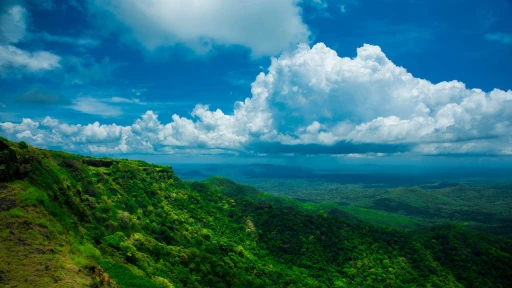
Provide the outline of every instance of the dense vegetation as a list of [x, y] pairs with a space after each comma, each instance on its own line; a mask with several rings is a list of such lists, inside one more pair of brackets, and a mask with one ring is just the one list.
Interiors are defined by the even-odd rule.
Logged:
[[343, 211], [371, 224], [387, 226], [403, 229], [415, 229], [448, 222], [459, 224], [512, 239], [512, 170], [500, 167], [475, 168], [473, 172], [465, 168], [458, 168], [453, 172], [441, 167], [437, 170], [430, 168], [423, 172], [413, 170], [408, 171], [393, 169], [386, 173], [379, 169], [364, 170], [363, 167], [352, 167], [354, 171], [333, 169], [325, 170], [310, 170], [302, 168], [259, 164], [239, 165], [197, 165], [177, 166], [176, 173], [183, 179], [201, 181], [211, 175], [217, 174], [275, 195], [294, 198], [303, 202], [318, 203], [336, 203], [332, 207]]
[[347, 212], [328, 205], [317, 205], [269, 195], [220, 177], [214, 177], [202, 182], [184, 182], [178, 178], [170, 167], [154, 165], [139, 161], [101, 159], [39, 149], [0, 139], [0, 286], [35, 287], [103, 286], [136, 287], [512, 287], [512, 242], [504, 238], [466, 229], [458, 225], [448, 224], [412, 231], [405, 231], [370, 225]]

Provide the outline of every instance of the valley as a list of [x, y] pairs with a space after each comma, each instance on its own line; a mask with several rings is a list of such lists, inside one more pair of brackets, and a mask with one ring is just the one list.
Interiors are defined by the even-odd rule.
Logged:
[[292, 198], [302, 202], [307, 206], [316, 207], [334, 207], [370, 223], [404, 229], [411, 229], [443, 223], [457, 223], [472, 229], [490, 232], [508, 238], [512, 237], [512, 171], [505, 168], [491, 168], [453, 169], [457, 171], [439, 170], [432, 168], [426, 171], [408, 171], [404, 169], [392, 169], [383, 174], [382, 169], [365, 170], [360, 167], [352, 167], [339, 173], [334, 170], [316, 172], [312, 169], [285, 166], [253, 164], [243, 165], [197, 165], [191, 166], [178, 166], [176, 172], [185, 179], [201, 181], [216, 173], [273, 195]]

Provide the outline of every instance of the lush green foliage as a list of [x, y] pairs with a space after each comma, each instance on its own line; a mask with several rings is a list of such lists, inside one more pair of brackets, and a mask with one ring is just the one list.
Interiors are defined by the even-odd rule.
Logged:
[[[183, 167], [178, 175], [193, 179], [204, 179], [204, 176], [195, 177], [206, 173], [222, 175], [241, 183], [246, 184], [273, 195], [295, 198], [303, 202], [308, 202], [308, 207], [317, 210], [329, 205], [350, 214], [359, 219], [372, 224], [410, 230], [448, 222], [455, 222], [471, 228], [510, 238], [512, 238], [512, 178], [446, 178], [450, 175], [432, 179], [433, 175], [420, 176], [415, 176], [410, 179], [396, 179], [397, 183], [377, 184], [373, 182], [383, 180], [386, 175], [374, 175], [370, 172], [353, 172], [353, 174], [328, 174], [330, 177], [324, 179], [323, 173], [311, 174], [297, 168], [253, 164], [251, 165], [220, 165], [216, 166], [202, 165], [195, 165], [196, 173], [186, 173]], [[396, 175], [390, 174], [389, 179], [397, 178]], [[499, 172], [491, 169], [491, 173], [500, 174]], [[421, 181], [417, 184], [411, 180]], [[511, 172], [501, 172], [507, 175]], [[353, 179], [347, 175], [354, 175]]]
[[[71, 154], [37, 149], [2, 140], [0, 146], [1, 181], [6, 183], [0, 191], [0, 216], [11, 224], [4, 229], [20, 234], [28, 232], [17, 229], [16, 223], [24, 219], [37, 230], [41, 227], [55, 232], [48, 237], [39, 237], [34, 231], [30, 241], [55, 246], [57, 260], [71, 258], [82, 274], [93, 279], [83, 285], [118, 285], [124, 287], [462, 287], [478, 283], [478, 287], [512, 287], [511, 242], [503, 238], [469, 231], [458, 226], [441, 226], [422, 231], [409, 232], [370, 225], [355, 218], [345, 211], [329, 206], [318, 206], [261, 193], [250, 187], [236, 184], [224, 178], [212, 178], [201, 183], [180, 181], [170, 167], [153, 165], [138, 161], [89, 158]], [[0, 283], [16, 284], [10, 275], [0, 275]], [[8, 234], [1, 232], [0, 240], [17, 245]], [[42, 216], [32, 212], [28, 217], [27, 212], [36, 209]], [[0, 256], [12, 257], [10, 250]]]

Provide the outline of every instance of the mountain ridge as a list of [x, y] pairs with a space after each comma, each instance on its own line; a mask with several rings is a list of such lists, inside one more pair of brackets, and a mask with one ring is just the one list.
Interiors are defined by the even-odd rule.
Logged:
[[[0, 215], [1, 219], [0, 248], [0, 285], [23, 287], [197, 287], [473, 287], [511, 287], [512, 245], [510, 240], [448, 224], [410, 232], [355, 221], [345, 214], [307, 209], [301, 202], [262, 193], [251, 187], [237, 184], [225, 178], [214, 177], [201, 182], [185, 182], [178, 178], [171, 167], [130, 160], [88, 157], [62, 152], [39, 149], [0, 138]], [[28, 258], [37, 260], [35, 265], [27, 265]]]

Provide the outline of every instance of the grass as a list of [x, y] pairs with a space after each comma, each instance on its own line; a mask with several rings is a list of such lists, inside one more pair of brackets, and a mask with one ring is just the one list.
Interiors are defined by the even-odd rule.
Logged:
[[7, 287], [34, 287], [88, 287], [92, 282], [91, 277], [81, 270], [80, 261], [75, 261], [74, 257], [69, 248], [71, 245], [70, 238], [59, 223], [41, 207], [33, 204], [46, 200], [36, 189], [31, 189], [15, 183], [6, 189], [0, 191], [0, 198], [17, 199], [16, 206], [8, 210], [0, 212], [0, 287]]

